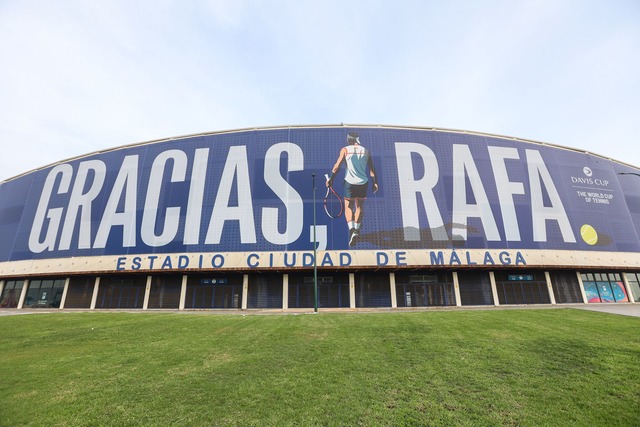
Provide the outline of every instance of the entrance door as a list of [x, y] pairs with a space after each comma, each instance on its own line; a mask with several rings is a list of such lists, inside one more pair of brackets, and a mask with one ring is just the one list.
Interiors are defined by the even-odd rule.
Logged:
[[104, 278], [100, 285], [96, 307], [110, 309], [122, 309], [141, 308], [143, 307], [146, 284], [146, 276], [135, 276], [137, 277], [117, 278]]
[[451, 306], [456, 304], [451, 273], [434, 273], [432, 274], [396, 274], [396, 285], [397, 301], [398, 307], [417, 307], [440, 306]]
[[[338, 307], [349, 307], [349, 285], [348, 274], [329, 274], [323, 272], [317, 277], [318, 291], [318, 303], [319, 307], [329, 308]], [[314, 306], [314, 276], [307, 273], [299, 274], [289, 274], [289, 293], [288, 306], [291, 308], [310, 308]]]

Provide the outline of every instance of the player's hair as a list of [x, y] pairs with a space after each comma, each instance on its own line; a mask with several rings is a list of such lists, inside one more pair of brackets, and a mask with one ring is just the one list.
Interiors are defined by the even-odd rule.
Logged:
[[359, 143], [359, 136], [357, 132], [349, 132], [347, 136], [348, 143], [349, 142]]

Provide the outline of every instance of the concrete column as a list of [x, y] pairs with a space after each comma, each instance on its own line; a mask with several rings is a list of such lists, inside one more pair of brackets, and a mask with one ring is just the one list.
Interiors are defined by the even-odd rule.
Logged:
[[95, 277], [94, 287], [90, 308], [91, 310], [95, 310], [98, 295], [99, 291], [100, 280], [100, 276]]
[[355, 277], [354, 273], [349, 273], [349, 286], [350, 304], [350, 308], [356, 308], [355, 291]]
[[246, 311], [247, 307], [248, 292], [249, 280], [249, 275], [244, 273], [243, 278], [243, 283], [242, 300], [242, 304], [241, 309]]
[[[70, 279], [68, 276], [65, 281], [65, 286], [64, 284], [63, 292], [59, 309], [64, 309], [66, 298], [68, 291], [70, 280]], [[1, 294], [1, 290], [0, 292]]]
[[284, 274], [283, 275], [283, 290], [282, 295], [283, 293], [282, 302], [282, 308], [284, 309], [288, 309], [288, 301], [289, 287], [288, 274], [286, 273]]
[[497, 290], [495, 278], [495, 275], [493, 271], [489, 271], [489, 275], [491, 286], [491, 288], [495, 306], [500, 306]]
[[397, 301], [396, 286], [395, 273], [390, 271], [389, 275], [391, 299], [391, 307], [393, 308], [397, 308]]
[[456, 271], [453, 271], [452, 274], [453, 279], [454, 291], [456, 302], [456, 306], [460, 307], [462, 305], [461, 302], [460, 292], [459, 285], [458, 275]]
[[[622, 278], [625, 288], [627, 291], [628, 298], [630, 303], [635, 303], [635, 299], [630, 285], [625, 273], [623, 273], [625, 272], [621, 273]], [[1, 294], [1, 289], [0, 292]]]
[[187, 289], [187, 283], [188, 277], [187, 275], [183, 275], [182, 277], [181, 290], [179, 306], [179, 310], [183, 310], [185, 309], [185, 305]]
[[587, 304], [588, 302], [584, 288], [583, 282], [581, 276], [581, 274], [578, 270], [576, 273], [579, 285], [579, 288], [582, 296], [583, 302], [583, 303]]
[[28, 279], [24, 281], [18, 303], [17, 308], [18, 309], [22, 309], [23, 307], [24, 301], [26, 297], [27, 290], [28, 290], [29, 281]]
[[5, 281], [4, 280], [0, 280], [0, 296], [1, 298], [4, 289], [5, 283]]
[[152, 278], [151, 274], [147, 276], [143, 306], [143, 310], [147, 310], [148, 308], [148, 304], [150, 296]]
[[556, 301], [549, 272], [545, 270], [545, 277], [549, 294], [550, 300], [552, 305], [556, 305]]

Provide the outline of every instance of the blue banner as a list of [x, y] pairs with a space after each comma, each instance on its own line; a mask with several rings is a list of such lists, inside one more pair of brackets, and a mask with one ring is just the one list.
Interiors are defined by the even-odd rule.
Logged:
[[317, 249], [334, 251], [406, 249], [526, 249], [640, 252], [640, 175], [640, 170], [593, 155], [542, 144], [485, 135], [447, 131], [375, 127], [350, 128], [340, 126], [252, 130], [205, 135], [132, 146], [94, 154], [38, 170], [0, 184], [0, 261], [106, 255], [283, 251], [310, 251], [313, 247], [313, 228], [315, 211]]

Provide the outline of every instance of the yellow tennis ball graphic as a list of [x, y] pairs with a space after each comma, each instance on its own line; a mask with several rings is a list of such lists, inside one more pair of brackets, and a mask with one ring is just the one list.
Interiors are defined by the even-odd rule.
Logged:
[[581, 236], [585, 243], [589, 245], [594, 245], [597, 243], [598, 239], [598, 235], [596, 231], [592, 226], [588, 224], [583, 224], [580, 230], [580, 232]]

